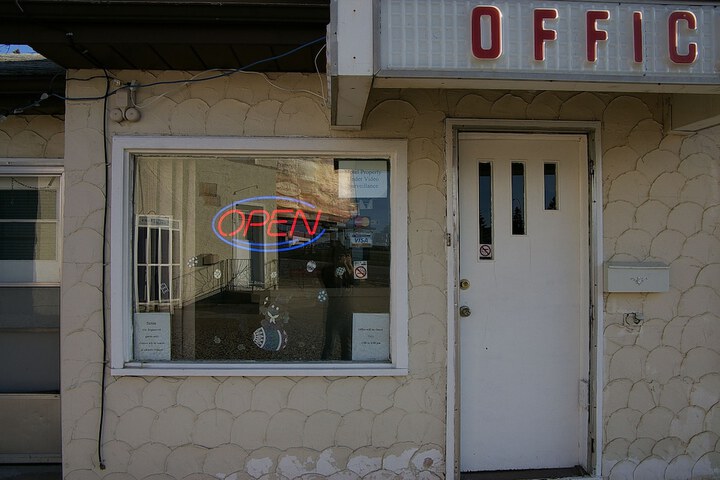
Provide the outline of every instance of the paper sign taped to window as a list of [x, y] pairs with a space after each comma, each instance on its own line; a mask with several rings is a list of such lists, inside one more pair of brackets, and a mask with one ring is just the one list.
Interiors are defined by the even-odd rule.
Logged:
[[338, 163], [338, 172], [339, 198], [386, 198], [388, 195], [388, 177], [387, 162], [383, 160], [340, 160]]
[[135, 313], [134, 318], [134, 360], [141, 361], [171, 361], [170, 321], [170, 312], [158, 312], [156, 313]]
[[357, 361], [388, 361], [390, 357], [390, 321], [389, 314], [385, 313], [353, 313], [353, 320], [352, 351], [352, 360]]

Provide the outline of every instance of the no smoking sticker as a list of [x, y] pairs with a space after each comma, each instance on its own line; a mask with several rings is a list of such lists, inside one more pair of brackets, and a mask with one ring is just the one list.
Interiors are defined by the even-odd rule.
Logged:
[[481, 259], [485, 259], [492, 258], [492, 245], [488, 244], [481, 244], [479, 248], [479, 256]]
[[367, 261], [353, 261], [353, 273], [354, 279], [358, 280], [362, 280], [367, 279], [368, 274], [367, 267]]

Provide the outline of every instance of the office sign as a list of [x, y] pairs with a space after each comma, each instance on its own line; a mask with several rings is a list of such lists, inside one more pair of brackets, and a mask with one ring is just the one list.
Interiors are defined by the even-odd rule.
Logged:
[[433, 2], [417, 0], [381, 0], [380, 76], [525, 79], [646, 83], [685, 83], [720, 84], [720, 7], [710, 4], [622, 3], [571, 1], [509, 1], [481, 2], [464, 0]]

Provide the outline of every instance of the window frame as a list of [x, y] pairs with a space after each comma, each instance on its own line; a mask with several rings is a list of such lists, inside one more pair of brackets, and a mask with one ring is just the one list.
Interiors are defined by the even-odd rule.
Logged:
[[[110, 226], [113, 233], [110, 239], [110, 280], [113, 287], [110, 292], [110, 366], [112, 375], [160, 376], [407, 376], [409, 363], [407, 252], [407, 140], [393, 139], [315, 138], [273, 137], [204, 137], [134, 136], [115, 136], [112, 141]], [[140, 154], [186, 155], [331, 156], [342, 158], [374, 159], [383, 158], [390, 160], [392, 221], [391, 238], [390, 363], [338, 362], [299, 362], [295, 363], [257, 362], [200, 362], [194, 361], [148, 362], [132, 361], [132, 277], [133, 260], [132, 240], [133, 218], [131, 190], [132, 178], [130, 174], [134, 156]]]

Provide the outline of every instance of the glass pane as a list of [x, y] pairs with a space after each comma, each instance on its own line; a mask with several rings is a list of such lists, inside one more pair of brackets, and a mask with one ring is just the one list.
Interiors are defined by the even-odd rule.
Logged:
[[[134, 359], [146, 361], [333, 361], [390, 362], [390, 207], [391, 171], [387, 159], [352, 159], [321, 157], [211, 157], [143, 155], [135, 159], [134, 217], [139, 224], [153, 225], [148, 234], [150, 262], [158, 265], [147, 269], [140, 264], [144, 254], [137, 252], [138, 263], [134, 270], [139, 293], [143, 291], [147, 271], [148, 295], [138, 294], [134, 308]], [[139, 232], [136, 249], [143, 249], [145, 241]], [[191, 188], [179, 190], [173, 186], [190, 184]]]
[[0, 223], [0, 260], [55, 260], [57, 253], [56, 235], [57, 223], [13, 222]]
[[147, 228], [142, 227], [137, 229], [137, 244], [136, 248], [137, 262], [139, 264], [147, 264], [147, 238], [148, 232]]
[[164, 264], [168, 264], [170, 261], [170, 245], [169, 241], [170, 237], [170, 230], [164, 229], [160, 231], [160, 263]]
[[181, 247], [180, 240], [180, 234], [179, 230], [172, 230], [172, 243], [171, 247], [172, 253], [172, 264], [178, 264], [181, 262], [180, 257], [180, 250], [181, 252], [180, 245]]
[[153, 264], [157, 264], [159, 258], [158, 254], [159, 250], [159, 230], [156, 228], [149, 229], [150, 237], [150, 242], [149, 263]]
[[492, 259], [492, 184], [492, 171], [491, 163], [481, 162], [479, 165], [479, 250], [480, 253], [479, 258], [484, 259]]
[[0, 331], [4, 329], [51, 328], [59, 328], [60, 289], [56, 287], [0, 287]]
[[58, 393], [60, 388], [60, 346], [59, 331], [45, 331], [37, 332], [18, 330], [0, 331], [0, 362], [7, 367], [0, 369], [0, 393]]
[[7, 368], [0, 369], [0, 393], [11, 393], [54, 392], [59, 390], [59, 363], [60, 287], [0, 287], [0, 360]]
[[57, 191], [56, 187], [57, 177], [0, 177], [0, 219], [15, 219], [34, 220], [38, 219], [51, 220], [57, 220]]
[[143, 266], [138, 266], [137, 269], [136, 279], [137, 285], [137, 302], [148, 302], [147, 289], [147, 267]]
[[526, 233], [525, 228], [525, 169], [523, 163], [514, 162], [511, 164], [512, 186], [512, 235], [523, 235]]
[[168, 301], [170, 298], [170, 267], [166, 266], [160, 266], [160, 301]]
[[557, 193], [557, 163], [544, 163], [544, 192], [545, 210], [558, 210]]

